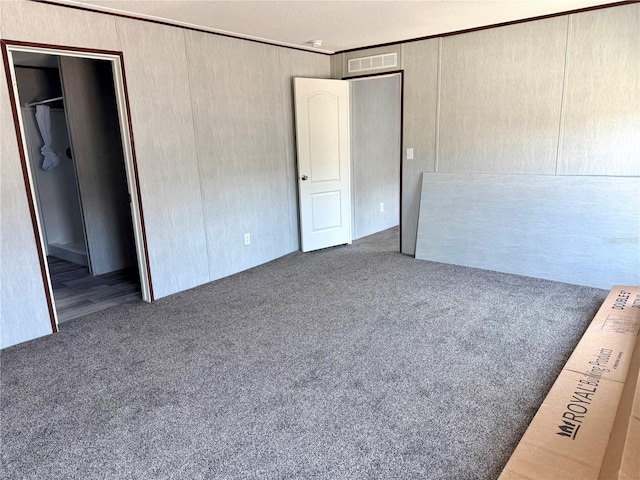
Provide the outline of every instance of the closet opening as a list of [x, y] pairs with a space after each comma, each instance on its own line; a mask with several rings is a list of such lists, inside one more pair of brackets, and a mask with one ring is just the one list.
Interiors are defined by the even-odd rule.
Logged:
[[71, 50], [3, 42], [3, 52], [8, 73], [25, 183], [31, 209], [45, 290], [48, 298], [53, 332], [59, 323], [136, 299], [153, 301], [143, 220], [131, 134], [121, 58], [117, 52], [78, 52]]
[[384, 231], [393, 236], [396, 251], [401, 251], [402, 211], [402, 181], [403, 159], [402, 150], [404, 77], [402, 70], [344, 78], [350, 83], [352, 199], [352, 236], [354, 240]]

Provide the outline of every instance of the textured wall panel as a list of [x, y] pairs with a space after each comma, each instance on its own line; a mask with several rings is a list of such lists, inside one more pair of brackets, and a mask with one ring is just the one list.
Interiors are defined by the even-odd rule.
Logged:
[[[403, 66], [405, 73], [403, 151], [404, 156], [402, 190], [402, 239], [401, 252], [407, 254], [414, 255], [419, 211], [422, 172], [433, 172], [435, 167], [436, 129], [438, 70], [438, 39], [407, 43], [403, 47]], [[406, 158], [406, 148], [414, 148], [414, 159], [410, 160]]]
[[36, 240], [34, 235], [24, 182], [4, 71], [0, 76], [0, 156], [1, 162], [0, 185], [0, 349], [5, 347], [51, 333], [51, 326], [36, 246]]
[[335, 54], [330, 57], [330, 61], [331, 77], [333, 79], [342, 79], [344, 75], [343, 69], [344, 65], [344, 54]]
[[289, 250], [294, 251], [300, 249], [299, 240], [297, 177], [296, 153], [293, 96], [293, 77], [320, 78], [329, 78], [331, 65], [329, 56], [298, 51], [290, 49], [278, 49], [279, 63], [280, 86], [283, 120], [284, 159], [287, 177], [287, 195], [289, 207]]
[[615, 284], [639, 285], [640, 279], [640, 178], [612, 177], [579, 177], [536, 175], [424, 174], [416, 258], [480, 268], [608, 289]]
[[640, 4], [630, 5], [571, 15], [565, 119], [563, 127], [563, 136], [557, 173], [567, 175], [640, 175]]
[[114, 50], [119, 50], [119, 45], [115, 27], [115, 17], [98, 13], [84, 11], [23, 0], [0, 0], [2, 30], [3, 38], [9, 39], [68, 46]]
[[[202, 185], [210, 271], [212, 279], [220, 278], [271, 260], [290, 252], [290, 203], [285, 150], [283, 118], [283, 104], [281, 99], [278, 48], [265, 45], [195, 32], [186, 32], [186, 37], [201, 181]], [[251, 245], [244, 245], [244, 233], [250, 233]]]
[[[364, 80], [355, 80], [351, 82], [351, 112], [352, 176], [353, 240], [399, 225], [400, 150], [401, 134], [400, 130], [401, 98], [401, 79], [399, 74], [392, 77], [375, 77]], [[380, 203], [384, 203], [384, 211], [380, 212]]]
[[154, 293], [157, 298], [181, 291], [209, 281], [209, 275], [201, 196], [189, 85], [183, 30], [132, 20], [118, 19], [118, 31], [123, 50], [131, 108], [132, 122], [140, 179]]
[[438, 172], [555, 174], [555, 170], [563, 84], [567, 22], [566, 16], [453, 36], [444, 38], [442, 44], [438, 168]]

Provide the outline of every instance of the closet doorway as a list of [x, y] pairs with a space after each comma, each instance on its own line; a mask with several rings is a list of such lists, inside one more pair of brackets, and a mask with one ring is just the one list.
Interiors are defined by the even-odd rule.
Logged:
[[46, 291], [48, 295], [53, 332], [59, 323], [135, 299], [153, 301], [135, 161], [133, 155], [121, 60], [117, 52], [78, 52], [71, 50], [3, 42], [3, 50], [11, 78], [12, 99], [27, 189]]
[[354, 240], [384, 231], [395, 237], [396, 250], [400, 252], [401, 240], [401, 200], [402, 142], [403, 80], [403, 71], [346, 78], [350, 85], [352, 202], [352, 236]]

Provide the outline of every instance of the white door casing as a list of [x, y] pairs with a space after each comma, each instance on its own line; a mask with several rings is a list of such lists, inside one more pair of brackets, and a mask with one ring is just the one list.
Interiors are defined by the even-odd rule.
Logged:
[[349, 85], [347, 81], [322, 79], [294, 78], [294, 85], [297, 149], [299, 206], [301, 241], [301, 251], [306, 252], [338, 245], [351, 243], [351, 196], [349, 118]]

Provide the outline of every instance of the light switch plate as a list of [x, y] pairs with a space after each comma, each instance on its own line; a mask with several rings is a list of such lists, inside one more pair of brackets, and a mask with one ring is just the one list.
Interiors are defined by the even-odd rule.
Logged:
[[407, 148], [407, 159], [410, 160], [414, 159], [414, 153], [413, 148]]

